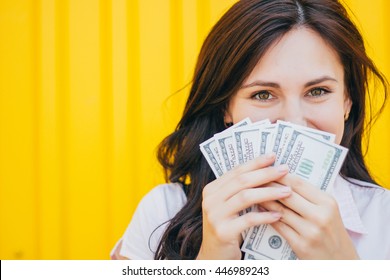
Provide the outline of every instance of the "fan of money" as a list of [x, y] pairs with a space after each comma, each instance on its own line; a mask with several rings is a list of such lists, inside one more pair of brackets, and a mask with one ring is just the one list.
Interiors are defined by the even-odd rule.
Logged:
[[[233, 168], [261, 155], [273, 152], [276, 156], [274, 165], [287, 164], [290, 173], [298, 176], [324, 191], [329, 191], [335, 180], [347, 155], [348, 149], [334, 143], [335, 135], [330, 133], [278, 120], [276, 123], [271, 123], [268, 119], [256, 122], [252, 122], [248, 117], [200, 144], [200, 148], [210, 167], [217, 178]], [[296, 256], [284, 238], [270, 225], [265, 224], [251, 228], [243, 234], [244, 242], [241, 249], [245, 254], [245, 259], [296, 259]], [[245, 211], [259, 211], [256, 206]]]

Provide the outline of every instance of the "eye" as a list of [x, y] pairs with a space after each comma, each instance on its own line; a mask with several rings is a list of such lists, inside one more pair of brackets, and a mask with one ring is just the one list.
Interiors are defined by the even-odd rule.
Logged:
[[311, 97], [321, 97], [325, 95], [330, 92], [330, 91], [320, 87], [319, 88], [315, 88], [309, 91], [307, 95]]
[[262, 101], [268, 101], [274, 98], [272, 94], [269, 91], [263, 90], [261, 91], [260, 91], [254, 94], [252, 97], [254, 99]]

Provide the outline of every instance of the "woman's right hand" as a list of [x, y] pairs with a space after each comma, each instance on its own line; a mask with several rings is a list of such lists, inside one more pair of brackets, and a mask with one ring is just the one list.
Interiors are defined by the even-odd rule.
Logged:
[[284, 164], [276, 167], [271, 166], [275, 159], [275, 155], [271, 154], [259, 157], [245, 164], [239, 166], [229, 171], [219, 178], [206, 185], [203, 190], [202, 210], [203, 216], [203, 237], [201, 247], [197, 259], [241, 259], [241, 254], [240, 245], [242, 241], [241, 232], [253, 226], [264, 224], [269, 224], [278, 221], [281, 216], [279, 212], [250, 212], [240, 216], [239, 212], [253, 205], [268, 201], [276, 200], [287, 197], [291, 194], [291, 188], [269, 183], [277, 180], [288, 174], [288, 168]]

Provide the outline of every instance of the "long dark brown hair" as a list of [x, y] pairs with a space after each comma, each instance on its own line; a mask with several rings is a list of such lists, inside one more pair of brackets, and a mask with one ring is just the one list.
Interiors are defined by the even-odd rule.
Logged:
[[376, 78], [383, 86], [384, 100], [387, 95], [387, 82], [366, 53], [362, 37], [355, 25], [350, 19], [345, 8], [338, 1], [326, 0], [241, 0], [232, 6], [213, 27], [203, 45], [198, 58], [190, 92], [183, 115], [174, 132], [164, 139], [159, 146], [158, 158], [164, 169], [167, 182], [180, 182], [187, 197], [186, 204], [169, 223], [155, 254], [155, 259], [195, 259], [199, 251], [202, 240], [202, 194], [203, 186], [216, 179], [199, 149], [199, 144], [225, 129], [224, 114], [230, 99], [237, 91], [259, 60], [273, 43], [292, 29], [298, 27], [305, 27], [315, 31], [337, 52], [344, 67], [345, 83], [352, 105], [349, 117], [345, 124], [345, 129], [341, 144], [350, 149], [341, 173], [342, 176], [375, 183], [365, 164], [361, 144], [365, 126], [366, 108], [372, 108], [366, 102], [369, 78]]

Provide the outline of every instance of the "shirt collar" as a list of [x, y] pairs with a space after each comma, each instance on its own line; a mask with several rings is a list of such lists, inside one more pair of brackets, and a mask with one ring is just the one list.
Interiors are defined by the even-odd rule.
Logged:
[[332, 190], [332, 194], [336, 200], [338, 204], [341, 217], [345, 227], [347, 229], [350, 231], [361, 234], [365, 234], [368, 232], [365, 227], [361, 219], [358, 209], [351, 192], [351, 183], [346, 180], [339, 175], [338, 175], [335, 181], [334, 186]]

